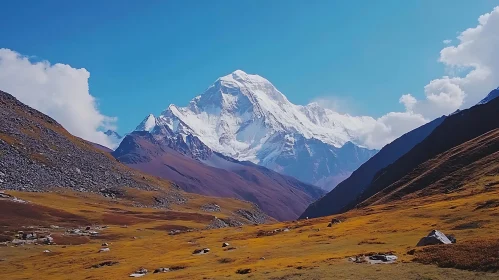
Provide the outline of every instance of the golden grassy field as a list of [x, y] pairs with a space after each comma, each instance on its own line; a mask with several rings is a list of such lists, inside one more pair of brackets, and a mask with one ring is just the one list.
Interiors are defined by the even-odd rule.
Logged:
[[[499, 273], [494, 272], [499, 268], [499, 176], [490, 176], [468, 184], [459, 191], [449, 194], [439, 194], [428, 197], [420, 197], [416, 194], [407, 199], [355, 210], [335, 216], [344, 222], [327, 227], [332, 217], [212, 230], [203, 230], [212, 215], [222, 217], [234, 209], [243, 208], [246, 203], [235, 200], [220, 206], [228, 212], [208, 213], [199, 211], [199, 206], [214, 199], [194, 195], [189, 205], [173, 209], [190, 213], [184, 214], [174, 211], [133, 207], [124, 201], [111, 203], [111, 200], [97, 196], [68, 193], [31, 193], [9, 192], [15, 196], [33, 202], [43, 213], [33, 219], [26, 218], [30, 212], [20, 210], [14, 220], [4, 216], [6, 205], [2, 204], [1, 226], [52, 224], [69, 226], [89, 222], [109, 225], [99, 236], [80, 240], [59, 239], [58, 245], [28, 245], [16, 247], [0, 247], [0, 269], [3, 279], [125, 279], [135, 270], [145, 266], [150, 272], [141, 279], [403, 279], [498, 279]], [[374, 265], [363, 263], [359, 264], [348, 262], [347, 257], [371, 252], [394, 252], [399, 258], [396, 263]], [[434, 228], [457, 237], [457, 244], [418, 248], [414, 247], [420, 238], [427, 235]], [[168, 231], [175, 228], [190, 228], [198, 230], [169, 236]], [[161, 267], [177, 268], [175, 271], [153, 275], [152, 270]], [[204, 255], [192, 255], [193, 249], [210, 248], [211, 252]], [[98, 253], [102, 242], [109, 243], [110, 252]], [[107, 261], [118, 262], [111, 266], [91, 267]], [[237, 270], [251, 269], [248, 274], [237, 274]], [[222, 242], [230, 242], [230, 247], [222, 248]], [[64, 214], [53, 212], [49, 209], [64, 210]], [[290, 231], [272, 231], [289, 227]], [[62, 243], [82, 243], [79, 245], [63, 245]], [[48, 249], [53, 253], [42, 253]], [[416, 252], [408, 254], [414, 248]]]

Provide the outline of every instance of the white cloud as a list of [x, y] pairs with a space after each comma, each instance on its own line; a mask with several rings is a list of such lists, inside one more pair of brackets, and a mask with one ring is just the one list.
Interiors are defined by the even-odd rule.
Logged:
[[314, 98], [310, 103], [315, 103], [320, 104], [321, 107], [332, 110], [339, 113], [344, 113], [353, 114], [355, 111], [355, 103], [347, 97], [341, 97], [330, 95], [332, 96], [323, 96]]
[[422, 115], [416, 114], [409, 112], [391, 112], [377, 119], [375, 125], [365, 132], [361, 137], [364, 145], [370, 148], [374, 148], [379, 149], [404, 134], [428, 122]]
[[89, 92], [88, 80], [91, 74], [84, 68], [77, 69], [65, 64], [51, 64], [47, 61], [33, 62], [29, 58], [9, 49], [0, 49], [0, 89], [13, 95], [22, 102], [50, 116], [59, 122], [71, 133], [84, 139], [110, 147], [115, 147], [116, 143], [99, 130], [104, 129], [115, 129], [116, 118], [103, 115], [98, 109], [96, 99]]
[[499, 45], [499, 7], [497, 7], [491, 12], [480, 16], [476, 27], [468, 29], [460, 33], [457, 38], [459, 42], [456, 46], [448, 46], [441, 50], [439, 61], [445, 65], [453, 76], [447, 76], [431, 81], [425, 88], [426, 99], [422, 100], [418, 100], [414, 106], [414, 111], [430, 118], [451, 113], [458, 109], [464, 109], [474, 105], [484, 97], [493, 89], [499, 85], [499, 52], [496, 50]]
[[417, 101], [413, 96], [409, 94], [405, 94], [400, 97], [399, 102], [403, 104], [406, 110], [406, 111], [411, 112], [413, 111], [414, 106], [417, 102]]
[[446, 39], [448, 40], [444, 40], [443, 43], [447, 45], [451, 44], [452, 42], [452, 40]]
[[[457, 38], [459, 43], [454, 46], [448, 46], [441, 50], [439, 61], [447, 67], [447, 75], [431, 81], [424, 88], [425, 98], [419, 100], [410, 94], [402, 95], [399, 101], [405, 108], [405, 112], [391, 112], [377, 119], [374, 127], [368, 127], [361, 138], [366, 146], [378, 149], [411, 130], [435, 118], [452, 113], [458, 109], [466, 109], [476, 104], [492, 90], [499, 86], [499, 52], [497, 48], [499, 44], [499, 7], [495, 7], [493, 11], [479, 17], [477, 26], [461, 32]], [[452, 40], [445, 40], [444, 44], [451, 44]]]

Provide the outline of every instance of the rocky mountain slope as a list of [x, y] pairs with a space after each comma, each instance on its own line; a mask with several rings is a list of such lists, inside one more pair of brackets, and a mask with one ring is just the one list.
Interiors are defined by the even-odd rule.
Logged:
[[[357, 202], [362, 202], [380, 192], [378, 196], [386, 196], [388, 192], [394, 192], [390, 200], [424, 188], [433, 189], [437, 183], [440, 191], [453, 191], [460, 188], [462, 184], [475, 178], [465, 170], [470, 169], [484, 172], [488, 170], [487, 161], [497, 162], [497, 145], [494, 130], [499, 128], [499, 99], [495, 98], [487, 102], [459, 112], [447, 117], [442, 124], [435, 129], [429, 136], [392, 164], [378, 172], [365, 192], [360, 196]], [[475, 169], [474, 164], [478, 165]]]
[[[499, 127], [490, 131], [442, 153], [430, 159], [419, 165], [400, 179], [375, 194], [362, 202], [359, 206], [365, 206], [385, 203], [411, 195], [420, 196], [427, 196], [442, 193], [460, 192], [464, 185], [470, 182], [475, 182], [484, 177], [499, 175]], [[487, 184], [485, 188], [492, 186]]]
[[481, 100], [478, 104], [484, 104], [498, 97], [499, 97], [499, 87], [489, 93], [485, 98]]
[[[376, 155], [354, 172], [351, 177], [346, 180], [339, 186], [323, 198], [310, 205], [300, 217], [316, 217], [344, 212], [381, 191], [386, 195], [386, 190], [391, 190], [407, 183], [404, 176], [408, 176], [420, 165], [442, 153], [446, 153], [451, 149], [492, 130], [499, 126], [497, 112], [499, 108], [498, 88], [488, 94], [486, 98], [470, 109], [455, 112], [447, 117], [441, 117], [406, 134], [386, 146]], [[452, 167], [453, 161], [449, 160], [445, 165], [450, 168], [446, 170], [440, 169], [438, 175], [433, 174], [433, 180], [439, 176], [450, 176], [450, 173], [463, 167], [457, 165]], [[425, 184], [410, 188], [420, 189], [426, 187]], [[454, 178], [464, 178], [453, 173]], [[464, 160], [468, 165], [473, 162]]]
[[23, 104], [7, 93], [0, 91], [0, 190], [8, 190], [38, 192], [49, 192], [63, 190], [97, 194], [114, 199], [123, 199], [136, 206], [168, 209], [177, 208], [178, 211], [201, 212], [199, 201], [208, 201], [221, 205], [224, 215], [234, 216], [239, 221], [245, 223], [261, 222], [268, 218], [256, 220], [247, 218], [254, 217], [265, 217], [253, 204], [226, 199], [214, 198], [207, 199], [199, 195], [187, 194], [168, 182], [136, 171], [120, 163], [108, 153], [97, 148], [91, 143], [71, 135], [59, 124], [49, 117]]
[[96, 151], [92, 145], [85, 141], [69, 134], [64, 128], [51, 118], [21, 103], [5, 92], [0, 92], [0, 160], [0, 170], [2, 171], [0, 185], [2, 189], [34, 191], [46, 190], [53, 187], [63, 187], [86, 191], [98, 191], [121, 186], [127, 186], [142, 189], [151, 189], [148, 185], [134, 179], [134, 174], [127, 168], [122, 167], [108, 154]]
[[356, 145], [361, 132], [361, 128], [376, 121], [369, 117], [353, 117], [322, 108], [316, 102], [305, 106], [298, 106], [293, 104], [267, 80], [257, 75], [251, 75], [238, 70], [228, 75], [220, 78], [202, 94], [194, 98], [187, 107], [178, 107], [171, 104], [160, 116], [149, 115], [137, 127], [137, 131], [150, 131], [154, 134], [153, 128], [157, 125], [163, 125], [184, 137], [194, 135], [214, 151], [241, 161], [251, 161], [305, 182], [315, 184], [330, 189], [377, 152]]
[[369, 185], [371, 181], [379, 170], [391, 164], [413, 148], [417, 144], [423, 140], [437, 127], [444, 121], [445, 116], [435, 120], [405, 134], [384, 147], [375, 155], [353, 172], [353, 174], [341, 183], [324, 197], [311, 204], [301, 216], [301, 218], [310, 217], [310, 218], [330, 215], [340, 213], [348, 205], [358, 197]]
[[[316, 217], [344, 212], [385, 188], [390, 189], [401, 187], [404, 181], [396, 183], [419, 165], [434, 157], [485, 133], [494, 129], [499, 125], [497, 115], [498, 103], [498, 89], [494, 89], [482, 101], [472, 108], [462, 111], [457, 111], [449, 116], [444, 116], [418, 128], [402, 136], [386, 146], [376, 155], [354, 172], [351, 177], [341, 183], [338, 187], [321, 199], [310, 205], [300, 218]], [[448, 176], [452, 169], [444, 170], [435, 168], [441, 176]], [[452, 165], [454, 161], [448, 160], [446, 166]], [[453, 174], [454, 178], [464, 178]], [[453, 166], [457, 170], [462, 167]], [[421, 188], [426, 187], [423, 185], [415, 188]], [[470, 160], [466, 164], [473, 164]]]
[[121, 162], [133, 168], [173, 181], [185, 191], [213, 196], [228, 197], [233, 197], [253, 202], [269, 215], [280, 220], [287, 220], [296, 219], [301, 212], [313, 201], [323, 195], [323, 191], [317, 187], [303, 183], [291, 177], [286, 176], [249, 162], [240, 162], [224, 156], [211, 150], [194, 136], [189, 135], [184, 138], [170, 130], [168, 126], [156, 125], [153, 131], [135, 131], [126, 136], [119, 147], [112, 154]]

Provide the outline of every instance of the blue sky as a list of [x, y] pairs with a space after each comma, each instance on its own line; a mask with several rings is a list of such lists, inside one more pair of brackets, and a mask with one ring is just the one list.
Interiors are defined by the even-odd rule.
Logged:
[[341, 101], [340, 111], [377, 117], [394, 110], [402, 110], [403, 106], [397, 102], [402, 94], [410, 93], [417, 98], [424, 96], [423, 90], [425, 85], [444, 74], [444, 65], [437, 62], [445, 39], [455, 39], [459, 32], [477, 25], [477, 17], [491, 11], [499, 2], [491, 0], [349, 1], [165, 1], [94, 0], [88, 1], [20, 1], [2, 2], [2, 27], [0, 31], [0, 48], [7, 48], [37, 60], [68, 64], [75, 68], [86, 68], [90, 73], [90, 93], [99, 100], [99, 110], [106, 115], [119, 117], [119, 132], [123, 133], [133, 129], [147, 113], [159, 113], [171, 103], [183, 105], [206, 88], [218, 77], [239, 69], [266, 77], [294, 103], [305, 104], [314, 99], [327, 97]]

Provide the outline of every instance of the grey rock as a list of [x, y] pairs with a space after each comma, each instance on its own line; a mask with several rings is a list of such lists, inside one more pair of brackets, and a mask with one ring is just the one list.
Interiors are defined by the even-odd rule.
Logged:
[[236, 214], [242, 217], [247, 220], [251, 221], [252, 223], [259, 224], [263, 224], [267, 222], [268, 216], [262, 212], [259, 208], [256, 207], [251, 210], [240, 209], [236, 211]]
[[15, 239], [11, 241], [12, 244], [18, 246], [26, 244], [27, 242], [26, 240], [16, 239]]
[[342, 222], [341, 220], [337, 218], [333, 218], [331, 221], [331, 224], [338, 224]]
[[371, 264], [372, 263], [376, 263], [381, 262], [388, 263], [395, 262], [398, 258], [397, 256], [389, 254], [376, 254], [368, 257]]
[[196, 255], [206, 254], [210, 252], [210, 249], [208, 248], [204, 248], [202, 249], [197, 249], [193, 251], [193, 254]]
[[218, 204], [214, 203], [208, 203], [210, 204], [206, 204], [202, 206], [201, 205], [201, 210], [207, 212], [219, 212], [221, 211], [221, 207]]
[[159, 269], [155, 269], [153, 273], [163, 273], [168, 272], [171, 270], [168, 268], [157, 268]]
[[456, 243], [457, 241], [457, 240], [454, 235], [446, 235], [446, 236], [451, 242], [452, 243]]
[[418, 242], [416, 246], [426, 246], [430, 245], [447, 244], [451, 244], [452, 242], [446, 235], [441, 232], [437, 230], [433, 230], [425, 237], [424, 237]]

